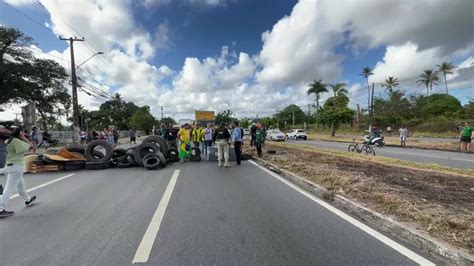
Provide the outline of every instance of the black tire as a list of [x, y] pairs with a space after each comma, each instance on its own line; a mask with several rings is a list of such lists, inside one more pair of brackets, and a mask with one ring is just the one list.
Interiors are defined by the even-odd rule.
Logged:
[[73, 171], [80, 170], [84, 169], [84, 164], [80, 165], [64, 165], [63, 170], [66, 171]]
[[160, 149], [158, 146], [153, 143], [142, 143], [135, 148], [133, 156], [135, 161], [138, 165], [143, 166], [143, 158], [146, 154], [151, 153], [156, 154]]
[[121, 161], [117, 163], [117, 167], [120, 168], [129, 168], [133, 166], [133, 164], [127, 160], [123, 161]]
[[163, 138], [159, 136], [149, 136], [145, 138], [144, 138], [142, 142], [142, 144], [145, 143], [154, 143], [158, 144], [160, 150], [162, 154], [167, 154], [169, 149], [167, 141]]
[[86, 162], [85, 165], [85, 169], [90, 170], [100, 170], [109, 168], [109, 162], [107, 161], [101, 161], [99, 162]]
[[201, 159], [201, 152], [199, 148], [197, 147], [192, 147], [191, 149], [191, 153], [189, 157], [190, 161], [201, 161], [202, 157]]
[[126, 160], [132, 165], [130, 166], [134, 166], [138, 165], [136, 161], [135, 160], [133, 155], [127, 155]]
[[158, 168], [160, 164], [160, 160], [158, 156], [156, 155], [150, 155], [152, 156], [147, 156], [145, 161], [144, 159], [143, 163], [144, 167], [148, 170], [154, 170]]
[[350, 144], [348, 147], [348, 151], [351, 152], [358, 152], [358, 150], [355, 144]]
[[142, 161], [146, 161], [148, 159], [146, 158], [152, 157], [157, 155], [154, 153], [149, 153], [147, 154], [143, 157]]
[[166, 167], [167, 163], [165, 156], [160, 152], [157, 152], [157, 156], [158, 156], [160, 162], [160, 166], [162, 167]]
[[366, 145], [365, 145], [361, 148], [361, 152], [365, 152], [366, 155], [371, 155], [375, 156], [375, 151], [370, 146]]
[[65, 167], [66, 166], [81, 166], [83, 169], [85, 162], [81, 160], [77, 160], [75, 161], [66, 161], [63, 163]]
[[[113, 150], [111, 146], [106, 142], [102, 140], [95, 140], [88, 144], [88, 146], [87, 146], [84, 154], [88, 162], [107, 162], [111, 159], [113, 152]], [[106, 152], [102, 158], [98, 158], [93, 155], [97, 155], [96, 153], [92, 153], [94, 152], [94, 148], [98, 146], [100, 146], [104, 148]], [[99, 153], [101, 152], [96, 151]]]
[[122, 148], [117, 148], [113, 150], [112, 159], [120, 157], [126, 155], [126, 150]]
[[168, 151], [167, 157], [171, 162], [175, 162], [179, 161], [178, 150], [172, 147]]
[[44, 161], [46, 165], [49, 164], [55, 164], [58, 162], [53, 160], [52, 160], [46, 157], [43, 157], [43, 161]]
[[94, 150], [92, 153], [95, 158], [100, 159], [104, 158], [105, 156], [102, 152]]
[[267, 153], [270, 154], [275, 154], [278, 152], [275, 150], [267, 150]]
[[133, 156], [135, 148], [130, 148], [126, 150], [126, 155], [132, 155]]
[[78, 153], [83, 154], [85, 153], [85, 149], [83, 147], [75, 145], [70, 145], [65, 147], [67, 151], [71, 152], [75, 152]]
[[33, 162], [35, 165], [44, 165], [47, 163], [42, 159], [38, 159]]
[[379, 147], [383, 147], [384, 146], [384, 142], [380, 140], [379, 140], [375, 142], [375, 145]]

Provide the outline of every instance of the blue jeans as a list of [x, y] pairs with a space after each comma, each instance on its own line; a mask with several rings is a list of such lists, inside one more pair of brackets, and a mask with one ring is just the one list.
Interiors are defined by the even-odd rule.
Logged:
[[205, 140], [203, 143], [203, 150], [204, 154], [206, 154], [207, 156], [208, 152], [208, 148], [212, 146], [212, 140]]

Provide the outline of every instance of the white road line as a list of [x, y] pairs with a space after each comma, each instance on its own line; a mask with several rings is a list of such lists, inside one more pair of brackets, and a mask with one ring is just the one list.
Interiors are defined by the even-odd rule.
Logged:
[[133, 264], [138, 263], [145, 263], [147, 262], [157, 235], [167, 207], [179, 175], [180, 170], [175, 170], [171, 179], [152, 218], [148, 227], [136, 252], [132, 262]]
[[[28, 193], [44, 187], [52, 184], [63, 180], [75, 175], [74, 173], [67, 175], [50, 181], [37, 186], [29, 189], [27, 191]], [[10, 199], [12, 199], [20, 196], [18, 195], [20, 194], [13, 194]]]
[[304, 195], [310, 199], [333, 213], [365, 232], [398, 252], [412, 260], [421, 265], [435, 265], [434, 263], [424, 258], [380, 233], [355, 219], [313, 195], [299, 187], [275, 173], [263, 167], [250, 159], [250, 162], [282, 182], [287, 185]]

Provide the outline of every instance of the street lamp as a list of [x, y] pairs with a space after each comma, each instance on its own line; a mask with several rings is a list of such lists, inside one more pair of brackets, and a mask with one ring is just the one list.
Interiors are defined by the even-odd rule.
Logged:
[[98, 52], [96, 53], [91, 56], [86, 60], [84, 62], [77, 66], [77, 68], [79, 68], [92, 58], [97, 55], [101, 55], [105, 53], [103, 52]]

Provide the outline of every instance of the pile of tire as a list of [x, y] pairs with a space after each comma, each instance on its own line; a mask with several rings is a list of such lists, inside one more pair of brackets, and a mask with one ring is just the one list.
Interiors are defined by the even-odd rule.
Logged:
[[178, 152], [175, 148], [169, 147], [168, 143], [161, 137], [157, 136], [150, 136], [143, 139], [142, 143], [135, 147], [127, 149], [116, 148], [113, 152], [111, 161], [111, 165], [116, 166], [119, 168], [127, 168], [137, 166], [141, 166], [149, 170], [154, 170], [166, 167], [167, 163], [176, 162], [178, 159]]

